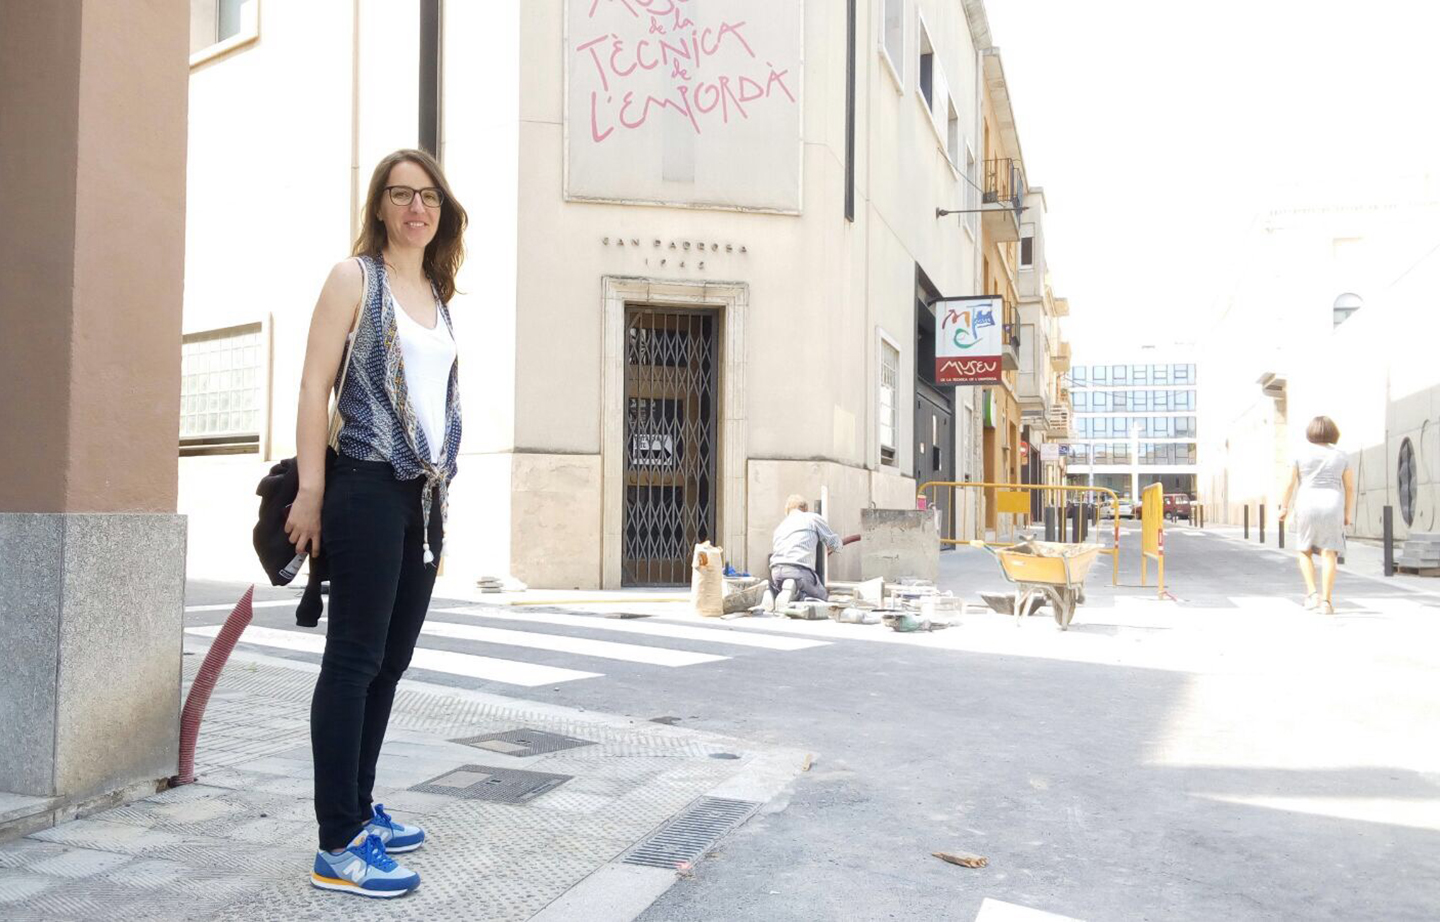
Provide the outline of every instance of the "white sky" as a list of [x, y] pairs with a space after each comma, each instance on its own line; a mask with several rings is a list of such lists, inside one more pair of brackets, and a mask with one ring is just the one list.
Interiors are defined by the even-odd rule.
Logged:
[[1001, 49], [1030, 182], [1047, 190], [1047, 255], [1056, 293], [1071, 298], [1068, 328], [1080, 364], [1087, 352], [1131, 344], [1189, 341], [1230, 285], [1247, 229], [1255, 216], [1280, 201], [1355, 199], [1371, 181], [1387, 175], [1440, 171], [1440, 1], [1371, 0], [1365, 3], [1330, 0], [1216, 0], [1199, 4], [1160, 0], [987, 0], [994, 43]]

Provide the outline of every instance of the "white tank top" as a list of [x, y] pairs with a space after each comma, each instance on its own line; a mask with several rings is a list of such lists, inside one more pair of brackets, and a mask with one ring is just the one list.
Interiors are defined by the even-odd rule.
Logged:
[[404, 364], [404, 373], [410, 405], [427, 444], [431, 463], [438, 462], [445, 438], [449, 379], [457, 354], [455, 343], [437, 304], [435, 328], [426, 328], [412, 318], [394, 297], [392, 292], [391, 298], [396, 316], [396, 326]]

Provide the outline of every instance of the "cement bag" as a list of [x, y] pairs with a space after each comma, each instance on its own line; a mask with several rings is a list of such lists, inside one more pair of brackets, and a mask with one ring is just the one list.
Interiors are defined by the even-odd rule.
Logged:
[[695, 546], [692, 558], [692, 576], [691, 597], [692, 607], [696, 614], [707, 617], [718, 617], [724, 613], [724, 571], [723, 550], [707, 541]]

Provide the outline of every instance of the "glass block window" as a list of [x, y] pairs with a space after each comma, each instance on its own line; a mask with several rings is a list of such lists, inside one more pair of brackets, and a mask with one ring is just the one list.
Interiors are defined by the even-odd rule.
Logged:
[[880, 346], [879, 388], [878, 401], [878, 434], [881, 460], [882, 464], [893, 466], [898, 464], [898, 420], [899, 398], [898, 387], [900, 358], [899, 351], [889, 342], [882, 340]]
[[267, 358], [263, 346], [261, 325], [252, 325], [184, 336], [182, 347], [180, 439], [182, 446], [249, 447], [257, 451], [262, 417], [262, 395]]

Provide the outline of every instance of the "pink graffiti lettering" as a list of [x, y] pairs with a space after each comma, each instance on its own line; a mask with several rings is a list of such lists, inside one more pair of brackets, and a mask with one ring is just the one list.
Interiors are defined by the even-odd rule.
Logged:
[[[641, 14], [628, 0], [618, 0], [619, 3], [634, 17], [638, 19]], [[593, 0], [592, 4], [587, 15], [592, 19], [602, 0]], [[607, 0], [610, 2], [617, 2], [617, 0]]]
[[[675, 28], [685, 28], [692, 24], [691, 20], [683, 14], [681, 5], [691, 0], [604, 0], [610, 3], [617, 3], [636, 20], [645, 16], [649, 17], [652, 31], [658, 27], [660, 31], [664, 31], [663, 21], [664, 17], [672, 17]], [[588, 18], [594, 18], [602, 0], [593, 0], [587, 14]]]
[[778, 85], [792, 103], [797, 101], [784, 82], [784, 77], [788, 74], [788, 70], [776, 72], [773, 65], [767, 65], [771, 68], [767, 80], [766, 91], [767, 97], [775, 85]]
[[591, 57], [601, 81], [602, 88], [607, 91], [610, 89], [608, 80], [605, 71], [598, 54], [594, 49], [595, 46], [605, 41], [606, 36], [602, 36], [585, 43], [576, 47], [576, 51], [589, 51]]
[[597, 144], [602, 142], [613, 133], [614, 127], [607, 128], [604, 132], [600, 132], [598, 128], [597, 104], [598, 100], [598, 94], [592, 91], [591, 96], [591, 127], [592, 141]]
[[[753, 101], [765, 97], [765, 91], [763, 87], [751, 78], [742, 76], [739, 81], [741, 89], [738, 101], [742, 103]], [[747, 91], [747, 84], [749, 88]]]
[[[777, 68], [770, 60], [759, 70], [760, 59], [746, 34], [747, 20], [723, 21], [697, 26], [682, 13], [691, 0], [609, 0], [640, 21], [574, 45], [576, 55], [587, 56], [600, 90], [591, 93], [591, 139], [598, 145], [620, 130], [639, 130], [665, 109], [685, 119], [697, 135], [704, 133], [706, 123], [726, 125], [751, 118], [754, 107], [798, 102], [788, 83], [790, 70]], [[600, 7], [600, 0], [594, 0], [589, 11], [592, 18]]]

